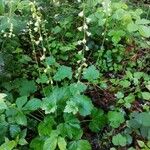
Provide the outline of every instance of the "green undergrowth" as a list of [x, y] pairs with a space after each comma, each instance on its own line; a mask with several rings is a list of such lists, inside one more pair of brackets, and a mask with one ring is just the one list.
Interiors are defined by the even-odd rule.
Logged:
[[150, 62], [150, 26], [149, 14], [143, 9], [135, 7], [122, 1], [98, 0], [43, 0], [0, 0], [0, 95], [0, 150], [108, 150], [150, 150], [150, 72], [149, 68]]

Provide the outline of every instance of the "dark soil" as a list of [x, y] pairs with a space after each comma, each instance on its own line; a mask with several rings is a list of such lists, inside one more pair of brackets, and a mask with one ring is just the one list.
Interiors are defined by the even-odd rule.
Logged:
[[115, 102], [115, 97], [113, 93], [112, 93], [108, 90], [102, 90], [96, 87], [95, 88], [91, 90], [87, 90], [85, 94], [91, 98], [93, 103], [96, 107], [102, 108], [104, 111], [108, 111], [109, 107], [113, 105]]

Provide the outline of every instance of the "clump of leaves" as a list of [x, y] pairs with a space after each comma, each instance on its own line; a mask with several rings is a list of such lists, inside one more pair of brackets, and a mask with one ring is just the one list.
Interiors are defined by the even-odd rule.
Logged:
[[[147, 52], [150, 44], [148, 40], [150, 33], [149, 27], [150, 21], [142, 17], [143, 11], [140, 9], [134, 9], [123, 2], [105, 0], [93, 1], [89, 0], [85, 1], [67, 1], [61, 0], [54, 1], [44, 0], [35, 0], [33, 3], [28, 0], [17, 0], [11, 1], [5, 0], [0, 0], [0, 46], [1, 50], [0, 57], [0, 89], [2, 93], [0, 93], [0, 150], [24, 149], [43, 150], [51, 149], [70, 150], [81, 150], [102, 149], [116, 149], [127, 146], [132, 150], [131, 144], [136, 148], [145, 149], [149, 149], [150, 130], [149, 115], [150, 85], [150, 78], [148, 74], [148, 57]], [[108, 101], [114, 102], [107, 110], [103, 110], [101, 104], [109, 103]], [[87, 96], [90, 90], [92, 97]], [[100, 89], [93, 92], [92, 89]], [[113, 143], [114, 148], [111, 147]]]

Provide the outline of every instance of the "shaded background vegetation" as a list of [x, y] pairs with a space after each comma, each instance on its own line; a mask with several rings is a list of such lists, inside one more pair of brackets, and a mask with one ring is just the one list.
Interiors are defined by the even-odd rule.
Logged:
[[122, 1], [96, 0], [79, 1], [63, 0], [59, 1], [47, 0], [36, 0], [35, 2], [27, 0], [0, 0], [0, 7], [0, 87], [1, 91], [0, 98], [0, 145], [0, 150], [18, 149], [45, 150], [51, 149], [70, 150], [101, 150], [105, 149], [118, 150], [132, 150], [137, 149], [148, 150], [150, 147], [150, 115], [149, 111], [150, 89], [150, 72], [149, 68], [150, 62], [150, 26], [149, 1]]

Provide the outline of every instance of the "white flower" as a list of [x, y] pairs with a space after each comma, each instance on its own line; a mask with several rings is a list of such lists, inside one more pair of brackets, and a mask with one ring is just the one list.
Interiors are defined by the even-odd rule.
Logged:
[[83, 17], [84, 16], [84, 12], [82, 10], [78, 15], [79, 17]]
[[50, 81], [49, 80], [45, 83], [49, 84]]
[[75, 75], [76, 79], [79, 75], [79, 73], [76, 73]]
[[3, 37], [7, 37], [7, 36], [6, 32], [3, 36]]
[[34, 25], [37, 27], [39, 26], [39, 22], [37, 20]]
[[48, 68], [44, 69], [44, 73], [48, 73], [47, 72], [48, 69], [46, 69]]
[[82, 53], [82, 51], [79, 51], [78, 54], [81, 55]]
[[78, 60], [77, 63], [79, 64], [81, 61], [82, 60]]
[[39, 10], [39, 11], [44, 9], [42, 8], [44, 7], [38, 7], [37, 10]]
[[87, 31], [86, 33], [88, 37], [91, 36], [91, 33]]
[[38, 23], [42, 21], [40, 16], [37, 16], [37, 21]]
[[11, 38], [12, 37], [12, 33], [9, 33], [8, 37]]
[[85, 23], [83, 26], [84, 31], [85, 30], [89, 29], [88, 28], [88, 27]]
[[84, 44], [86, 43], [86, 39], [84, 38], [82, 41], [83, 45]]
[[49, 65], [45, 66], [47, 67], [47, 70], [51, 68], [50, 67]]
[[55, 5], [58, 6], [61, 4], [58, 2], [56, 2]]
[[36, 33], [38, 31], [38, 27], [35, 27], [34, 30]]
[[50, 84], [53, 84], [53, 80], [49, 81], [52, 83]]
[[33, 5], [33, 2], [29, 2], [29, 5]]
[[[86, 60], [86, 58], [81, 59], [85, 62]], [[84, 64], [83, 65], [84, 67]]]
[[7, 21], [9, 24], [11, 20], [10, 19], [9, 17], [7, 20]]
[[83, 27], [82, 26], [80, 27], [76, 28], [80, 31], [82, 31]]
[[103, 12], [107, 14], [108, 15], [110, 15], [111, 9], [111, 0], [103, 0], [102, 4], [103, 6]]
[[91, 19], [90, 18], [86, 18], [86, 22], [89, 23], [91, 22]]
[[85, 46], [85, 50], [88, 51], [89, 51], [89, 50], [88, 46]]
[[43, 41], [43, 39], [40, 35], [39, 41]]
[[32, 15], [32, 18], [36, 18], [36, 14], [34, 12]]
[[35, 44], [38, 45], [39, 45], [40, 41], [35, 41]]
[[43, 51], [46, 52], [46, 48], [44, 47], [43, 46]]
[[32, 25], [34, 23], [31, 21], [29, 21], [29, 25]]
[[85, 63], [83, 63], [83, 66], [87, 67], [88, 65]]
[[79, 44], [77, 45], [81, 45], [82, 43], [82, 41], [80, 39], [77, 43]]
[[41, 61], [45, 59], [45, 55], [44, 55], [41, 57], [40, 58]]
[[14, 31], [13, 30], [13, 24], [11, 22], [10, 27], [10, 32]]
[[102, 3], [103, 7], [105, 4], [104, 0]]
[[55, 14], [54, 17], [54, 18], [58, 17], [59, 14]]
[[78, 70], [78, 72], [80, 72], [82, 68], [80, 67], [76, 70]]

